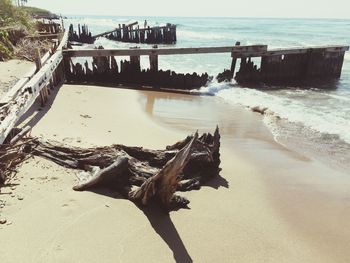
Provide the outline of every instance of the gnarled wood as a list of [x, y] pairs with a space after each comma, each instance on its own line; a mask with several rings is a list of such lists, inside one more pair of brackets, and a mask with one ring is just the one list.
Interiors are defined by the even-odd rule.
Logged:
[[184, 147], [169, 161], [165, 165], [157, 174], [153, 176], [143, 183], [141, 187], [135, 191], [131, 192], [129, 196], [132, 200], [141, 201], [142, 205], [147, 205], [152, 197], [156, 196], [160, 199], [161, 203], [169, 208], [174, 194], [177, 189], [178, 183], [182, 177], [182, 173], [184, 168], [188, 163], [191, 156], [191, 152], [195, 141], [198, 137], [198, 133], [196, 133], [189, 143]]
[[124, 157], [118, 156], [115, 162], [113, 163], [109, 166], [101, 170], [99, 167], [94, 167], [92, 168], [90, 173], [85, 171], [78, 174], [79, 183], [75, 186], [72, 188], [77, 191], [82, 191], [87, 189], [101, 182], [106, 180], [111, 177], [115, 177], [117, 176], [126, 170], [128, 161], [128, 158]]
[[186, 191], [197, 189], [205, 182], [219, 174], [220, 156], [219, 152], [220, 142], [220, 135], [217, 127], [214, 135], [204, 134], [199, 137], [197, 132], [184, 140], [169, 146], [164, 150], [151, 150], [140, 147], [131, 147], [117, 144], [109, 146], [89, 148], [68, 147], [56, 142], [43, 141], [37, 138], [23, 138], [21, 144], [11, 145], [0, 145], [0, 178], [6, 179], [25, 158], [32, 156], [43, 157], [65, 167], [80, 170], [78, 174], [79, 182], [73, 189], [80, 191], [100, 186], [113, 188], [134, 202], [146, 205], [153, 200], [157, 201], [166, 209], [172, 209], [185, 206], [190, 202], [186, 199], [176, 195], [175, 191]]

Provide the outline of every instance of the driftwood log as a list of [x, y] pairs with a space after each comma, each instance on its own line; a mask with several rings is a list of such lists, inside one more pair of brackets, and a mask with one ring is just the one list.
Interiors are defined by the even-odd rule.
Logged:
[[44, 141], [38, 138], [26, 138], [15, 145], [0, 145], [0, 177], [2, 182], [13, 173], [18, 165], [30, 156], [37, 156], [45, 158], [67, 168], [80, 170], [78, 174], [78, 183], [72, 189], [80, 191], [99, 186], [114, 188], [126, 198], [140, 205], [147, 205], [151, 202], [158, 202], [164, 209], [171, 210], [187, 206], [188, 200], [175, 194], [176, 191], [188, 191], [199, 188], [205, 182], [219, 174], [220, 156], [219, 152], [220, 142], [220, 135], [217, 127], [214, 134], [206, 133], [200, 136], [196, 133], [173, 145], [167, 146], [165, 150], [150, 150], [139, 147], [130, 147], [117, 144], [109, 146], [83, 149], [78, 147], [68, 147], [56, 142]]

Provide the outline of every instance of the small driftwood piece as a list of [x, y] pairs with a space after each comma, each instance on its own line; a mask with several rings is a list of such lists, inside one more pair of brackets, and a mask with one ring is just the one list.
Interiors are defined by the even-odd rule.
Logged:
[[16, 169], [18, 165], [25, 161], [29, 156], [28, 155], [24, 150], [26, 143], [31, 141], [28, 139], [24, 139], [27, 141], [19, 143], [15, 145], [7, 144], [0, 145], [0, 186], [8, 179], [9, 179], [16, 173]]
[[4, 178], [9, 175], [8, 168], [17, 166], [22, 160], [33, 155], [45, 158], [65, 167], [80, 170], [77, 176], [79, 181], [77, 185], [73, 187], [74, 190], [81, 191], [96, 187], [107, 187], [115, 189], [128, 199], [138, 204], [147, 205], [151, 202], [156, 201], [165, 209], [170, 210], [182, 207], [186, 207], [189, 201], [182, 197], [175, 195], [175, 191], [188, 191], [199, 188], [205, 182], [219, 174], [220, 156], [219, 152], [220, 142], [220, 135], [217, 127], [215, 134], [206, 133], [200, 136], [196, 133], [177, 143], [168, 147], [164, 150], [150, 150], [139, 147], [130, 147], [118, 144], [109, 146], [83, 149], [76, 147], [68, 147], [56, 142], [43, 141], [37, 138], [24, 138], [20, 144], [12, 146], [0, 145], [0, 151], [9, 151], [0, 160], [0, 176]]

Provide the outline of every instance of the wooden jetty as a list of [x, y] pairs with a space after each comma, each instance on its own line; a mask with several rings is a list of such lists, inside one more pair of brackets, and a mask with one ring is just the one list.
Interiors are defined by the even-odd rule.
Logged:
[[[217, 76], [218, 81], [230, 81], [234, 78], [239, 83], [285, 83], [293, 81], [301, 81], [315, 79], [331, 79], [340, 77], [345, 53], [350, 48], [346, 46], [329, 46], [283, 49], [268, 49], [267, 45], [240, 46], [237, 42], [235, 46], [190, 48], [162, 48], [142, 49], [138, 48], [128, 49], [104, 49], [66, 50], [62, 52], [66, 58], [66, 70], [67, 80], [75, 82], [95, 82], [108, 81], [116, 84], [129, 83], [168, 87], [190, 90], [204, 85], [211, 78], [207, 73], [201, 74], [196, 73], [180, 74], [169, 70], [164, 72], [158, 69], [158, 55], [175, 55], [213, 53], [230, 53], [232, 58], [231, 67]], [[83, 66], [79, 63], [74, 64], [69, 58], [73, 57], [93, 57], [92, 70], [87, 62]], [[149, 56], [150, 68], [141, 70], [140, 61], [140, 56]], [[129, 56], [131, 61], [122, 61], [120, 71], [114, 58], [118, 56]], [[255, 65], [252, 59], [261, 57], [261, 65]], [[235, 70], [237, 59], [242, 60], [235, 76]]]
[[[199, 88], [205, 85], [211, 79], [207, 73], [200, 74], [196, 73], [179, 74], [173, 71], [163, 71], [158, 69], [158, 55], [188, 54], [219, 53], [230, 53], [233, 51], [249, 52], [258, 51], [267, 51], [267, 45], [253, 45], [251, 46], [240, 46], [189, 48], [163, 48], [141, 49], [137, 48], [133, 49], [103, 49], [103, 48], [87, 50], [64, 50], [64, 56], [67, 57], [66, 64], [66, 73], [67, 81], [76, 82], [109, 82], [109, 84], [140, 84], [150, 86], [164, 87], [176, 89], [189, 90]], [[88, 57], [93, 57], [92, 68], [91, 70], [87, 61], [84, 65], [78, 63], [74, 64], [69, 58], [74, 57]], [[140, 58], [143, 55], [149, 56], [150, 64], [150, 68], [141, 70]], [[123, 60], [120, 64], [120, 70], [114, 56], [130, 56], [130, 61]]]
[[169, 23], [164, 26], [155, 26], [153, 27], [147, 26], [141, 29], [137, 21], [129, 24], [119, 24], [119, 27], [109, 31], [105, 32], [92, 36], [86, 25], [82, 26], [78, 25], [78, 32], [74, 30], [73, 25], [70, 25], [69, 30], [69, 41], [74, 42], [87, 43], [89, 44], [94, 43], [95, 39], [99, 37], [105, 37], [111, 40], [123, 42], [134, 43], [157, 44], [175, 44], [177, 40], [176, 31], [176, 25], [170, 24]]

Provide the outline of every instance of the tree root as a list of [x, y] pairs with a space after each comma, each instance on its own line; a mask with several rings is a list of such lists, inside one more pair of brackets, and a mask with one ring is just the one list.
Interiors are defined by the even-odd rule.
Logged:
[[115, 145], [83, 149], [84, 148], [62, 146], [60, 143], [44, 141], [38, 138], [26, 138], [15, 145], [0, 145], [0, 183], [5, 181], [20, 163], [30, 156], [38, 156], [52, 161], [67, 168], [80, 170], [77, 176], [79, 181], [72, 189], [81, 191], [96, 187], [109, 187], [115, 189], [121, 193], [128, 199], [140, 205], [147, 205], [153, 201], [159, 202], [165, 209], [170, 210], [182, 207], [186, 207], [189, 201], [182, 197], [175, 195], [175, 191], [188, 191], [199, 188], [205, 182], [219, 174], [220, 156], [219, 152], [220, 142], [220, 135], [217, 127], [214, 134], [204, 134], [199, 137], [197, 132], [184, 140], [169, 146], [164, 150], [150, 150], [139, 147], [130, 147], [122, 145]]

